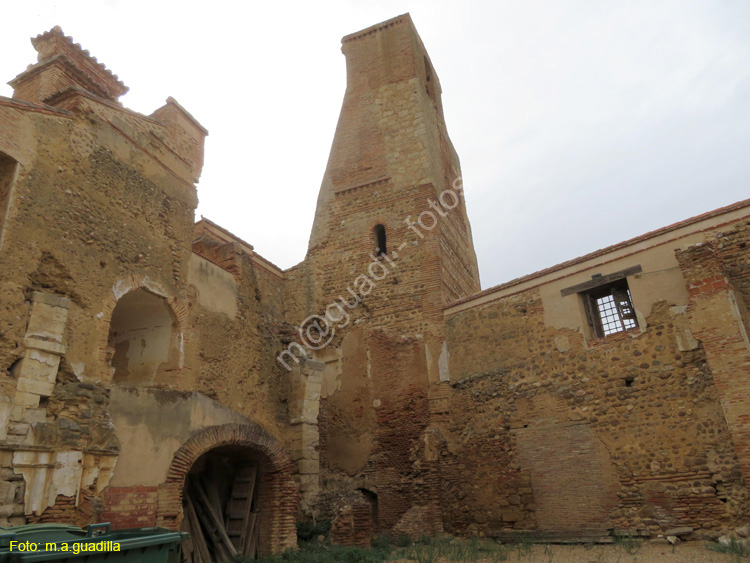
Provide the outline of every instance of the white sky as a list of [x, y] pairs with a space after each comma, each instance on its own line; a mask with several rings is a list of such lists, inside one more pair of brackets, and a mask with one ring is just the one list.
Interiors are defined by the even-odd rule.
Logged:
[[[750, 3], [746, 0], [593, 0], [398, 1], [232, 2], [162, 2], [154, 0], [29, 1], [4, 4], [0, 24], [0, 78], [5, 83], [37, 59], [28, 38], [58, 25], [114, 72], [132, 89], [121, 101], [130, 108], [149, 114], [172, 95], [210, 131], [197, 211], [251, 243], [259, 253], [285, 269], [304, 259], [316, 200], [345, 88], [345, 62], [340, 50], [340, 37], [407, 11], [411, 13], [441, 81], [447, 126], [462, 161], [468, 207], [484, 288], [750, 196]], [[11, 87], [1, 86], [0, 95], [11, 96]]]

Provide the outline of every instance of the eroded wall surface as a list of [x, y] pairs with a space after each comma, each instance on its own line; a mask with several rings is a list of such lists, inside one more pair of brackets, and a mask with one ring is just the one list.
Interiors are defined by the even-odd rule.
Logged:
[[[493, 532], [511, 529], [563, 530], [570, 533], [617, 528], [657, 533], [675, 526], [688, 526], [699, 532], [717, 532], [743, 520], [748, 510], [743, 463], [744, 422], [741, 418], [748, 348], [740, 313], [731, 279], [744, 288], [748, 257], [745, 246], [747, 219], [728, 226], [681, 238], [593, 268], [581, 266], [581, 273], [519, 291], [509, 286], [506, 295], [476, 305], [460, 305], [446, 316], [450, 374], [450, 420], [440, 425], [446, 442], [440, 454], [440, 474], [445, 483], [442, 500], [446, 527], [456, 532]], [[585, 330], [586, 316], [577, 308], [579, 295], [561, 296], [561, 290], [597, 273], [607, 274], [625, 265], [648, 265], [628, 279], [639, 318], [639, 328], [595, 339]]]
[[[183, 481], [192, 464], [210, 449], [228, 445], [251, 449], [268, 462], [260, 496], [271, 519], [263, 525], [262, 549], [269, 553], [295, 544], [294, 518], [331, 518], [335, 541], [366, 546], [371, 533], [385, 530], [417, 536], [440, 533], [499, 535], [517, 530], [598, 537], [618, 528], [653, 534], [681, 525], [706, 538], [745, 521], [748, 515], [750, 330], [750, 265], [746, 201], [482, 292], [460, 180], [460, 166], [443, 118], [440, 83], [408, 14], [343, 38], [348, 76], [346, 96], [320, 193], [306, 261], [284, 272], [256, 253], [251, 245], [205, 218], [193, 224], [205, 129], [173, 99], [149, 116], [132, 113], [116, 101], [124, 86], [57, 29], [34, 39], [42, 61], [15, 78], [16, 98], [0, 101], [0, 523], [111, 520], [116, 526], [181, 525]], [[626, 281], [637, 327], [601, 338], [589, 322], [583, 295], [603, 279]], [[94, 74], [39, 80], [56, 49]], [[326, 316], [329, 331], [305, 332]]]
[[[0, 348], [0, 466], [0, 525], [45, 521], [70, 521], [83, 524], [105, 519], [120, 527], [154, 525], [159, 517], [179, 527], [181, 487], [160, 495], [179, 453], [199, 435], [201, 448], [230, 443], [273, 451], [280, 473], [288, 472], [284, 460], [300, 440], [289, 423], [290, 380], [282, 378], [274, 359], [281, 346], [278, 326], [283, 323], [282, 272], [251, 253], [234, 252], [232, 264], [216, 264], [203, 244], [196, 247], [194, 213], [205, 131], [173, 98], [150, 117], [127, 110], [105, 91], [121, 92], [110, 73], [56, 28], [34, 40], [42, 65], [30, 67], [18, 80], [15, 99], [0, 99]], [[282, 549], [294, 537], [293, 516], [298, 500], [294, 494], [279, 505], [276, 488], [288, 486], [269, 477], [265, 496], [284, 509], [261, 543], [270, 550]], [[69, 65], [96, 68], [95, 74], [62, 75], [50, 82], [37, 80], [50, 66], [46, 56], [66, 57]]]

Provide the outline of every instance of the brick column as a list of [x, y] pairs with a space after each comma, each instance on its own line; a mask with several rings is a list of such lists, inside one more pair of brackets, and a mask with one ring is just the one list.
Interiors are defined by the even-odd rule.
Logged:
[[693, 335], [703, 346], [724, 413], [735, 447], [739, 463], [746, 481], [750, 482], [750, 349], [734, 290], [723, 270], [721, 262], [710, 244], [702, 244], [677, 253], [677, 257], [688, 286], [690, 298], [688, 313]]

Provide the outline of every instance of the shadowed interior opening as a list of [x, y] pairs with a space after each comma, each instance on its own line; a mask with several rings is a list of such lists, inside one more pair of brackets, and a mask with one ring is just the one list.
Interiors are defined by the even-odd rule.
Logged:
[[172, 368], [178, 353], [177, 332], [174, 328], [175, 322], [170, 308], [165, 299], [143, 289], [138, 289], [122, 297], [113, 311], [108, 342], [110, 361], [113, 372], [114, 383], [141, 384], [157, 383], [159, 375]]
[[386, 238], [386, 234], [385, 227], [381, 224], [379, 224], [374, 227], [373, 231], [375, 236], [375, 254], [379, 256], [387, 253]]

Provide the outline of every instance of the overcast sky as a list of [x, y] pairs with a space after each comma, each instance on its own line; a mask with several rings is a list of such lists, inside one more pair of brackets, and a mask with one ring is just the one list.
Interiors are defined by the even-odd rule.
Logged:
[[[461, 158], [467, 202], [482, 279], [483, 289], [750, 196], [750, 0], [607, 1], [541, 0], [469, 2], [436, 1], [160, 2], [156, 0], [28, 1], [4, 4], [0, 37], [0, 78], [6, 83], [37, 58], [28, 38], [58, 25], [122, 79], [132, 90], [121, 99], [127, 107], [149, 114], [172, 95], [209, 130], [197, 211], [254, 245], [257, 252], [285, 269], [304, 259], [316, 201], [345, 88], [345, 62], [340, 50], [340, 37], [407, 11], [411, 13], [441, 81], [448, 131]], [[1, 86], [0, 95], [11, 96], [11, 87]]]

